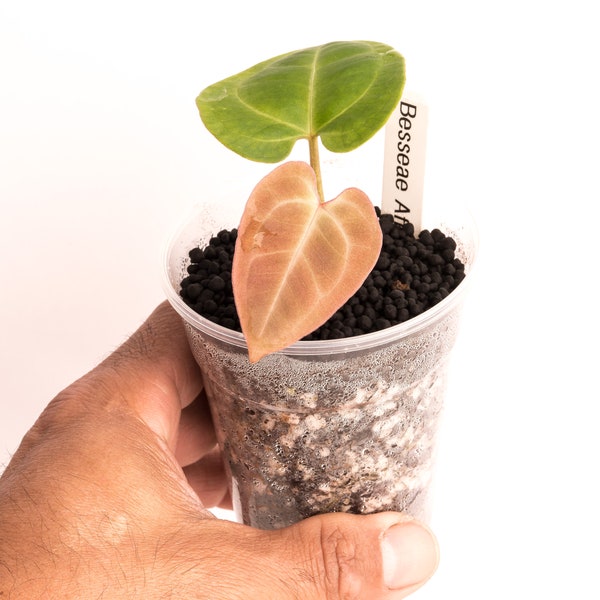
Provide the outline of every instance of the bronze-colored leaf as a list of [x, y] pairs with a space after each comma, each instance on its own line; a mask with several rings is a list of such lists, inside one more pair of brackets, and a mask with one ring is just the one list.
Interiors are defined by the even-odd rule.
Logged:
[[382, 241], [382, 235], [373, 205], [365, 193], [355, 188], [347, 189], [334, 199], [324, 203], [319, 200], [315, 173], [308, 163], [294, 161], [282, 164], [261, 180], [251, 194], [241, 221], [234, 258], [232, 278], [237, 310], [248, 346], [250, 362], [255, 362], [266, 355], [289, 346], [320, 326], [354, 294], [369, 274], [378, 258]]

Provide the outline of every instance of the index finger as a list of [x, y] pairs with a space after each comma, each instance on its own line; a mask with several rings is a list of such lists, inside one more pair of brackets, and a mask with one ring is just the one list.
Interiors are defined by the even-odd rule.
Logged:
[[169, 448], [175, 449], [181, 410], [193, 402], [203, 388], [200, 370], [190, 350], [181, 319], [166, 301], [156, 308], [150, 316], [126, 342], [100, 364], [95, 371], [111, 384], [118, 386], [120, 396], [158, 436], [166, 442]]

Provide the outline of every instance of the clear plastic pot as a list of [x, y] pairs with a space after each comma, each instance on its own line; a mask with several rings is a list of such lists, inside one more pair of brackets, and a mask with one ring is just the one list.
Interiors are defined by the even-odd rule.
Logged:
[[201, 368], [218, 437], [229, 470], [235, 512], [243, 523], [260, 528], [271, 529], [286, 526], [315, 514], [336, 511], [370, 513], [388, 510], [403, 511], [427, 523], [430, 513], [430, 492], [435, 460], [436, 440], [443, 406], [449, 357], [458, 333], [461, 308], [470, 281], [477, 248], [476, 230], [467, 212], [457, 211], [454, 219], [442, 219], [433, 225], [456, 238], [458, 256], [467, 264], [467, 276], [454, 291], [436, 306], [404, 323], [371, 334], [328, 341], [298, 342], [251, 365], [243, 336], [203, 318], [186, 305], [179, 296], [180, 281], [186, 274], [189, 249], [204, 244], [220, 230], [237, 226], [238, 219], [202, 207], [186, 221], [169, 243], [164, 258], [165, 288], [169, 301], [184, 320], [192, 351]]

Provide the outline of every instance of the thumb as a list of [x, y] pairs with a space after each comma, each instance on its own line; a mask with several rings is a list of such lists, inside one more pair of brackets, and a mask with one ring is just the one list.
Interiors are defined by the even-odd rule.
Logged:
[[299, 597], [310, 599], [344, 599], [395, 600], [406, 597], [429, 579], [437, 567], [439, 556], [437, 542], [428, 528], [397, 513], [386, 513], [364, 516], [339, 514], [316, 516], [286, 530], [280, 530], [279, 535], [283, 537], [282, 551], [286, 547], [298, 574], [298, 556], [305, 559], [304, 572], [295, 584], [309, 587]]
[[[254, 600], [288, 600], [300, 598], [306, 600], [400, 600], [416, 590], [428, 580], [436, 569], [439, 557], [437, 542], [428, 528], [398, 513], [389, 512], [370, 515], [354, 515], [337, 513], [315, 516], [287, 528], [273, 531], [262, 531], [242, 526], [221, 528], [221, 565], [226, 568], [219, 569], [220, 585], [228, 589], [244, 589], [244, 598]], [[205, 525], [219, 527], [215, 521]], [[227, 541], [230, 534], [235, 538]]]

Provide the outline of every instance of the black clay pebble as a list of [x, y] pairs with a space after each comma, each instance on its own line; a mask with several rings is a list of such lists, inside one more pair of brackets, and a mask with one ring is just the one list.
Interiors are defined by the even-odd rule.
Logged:
[[[412, 224], [395, 223], [392, 215], [382, 214], [376, 208], [383, 235], [382, 249], [376, 265], [361, 287], [327, 322], [303, 339], [308, 340], [323, 340], [354, 336], [381, 330], [405, 321], [422, 313], [442, 300], [459, 285], [465, 275], [464, 264], [455, 256], [456, 242], [438, 229], [422, 230], [416, 238]], [[231, 280], [231, 269], [237, 234], [236, 229], [219, 231], [204, 249], [194, 248], [189, 253], [188, 275], [181, 281], [181, 297], [195, 311], [213, 322], [237, 331], [241, 329], [234, 302]]]

